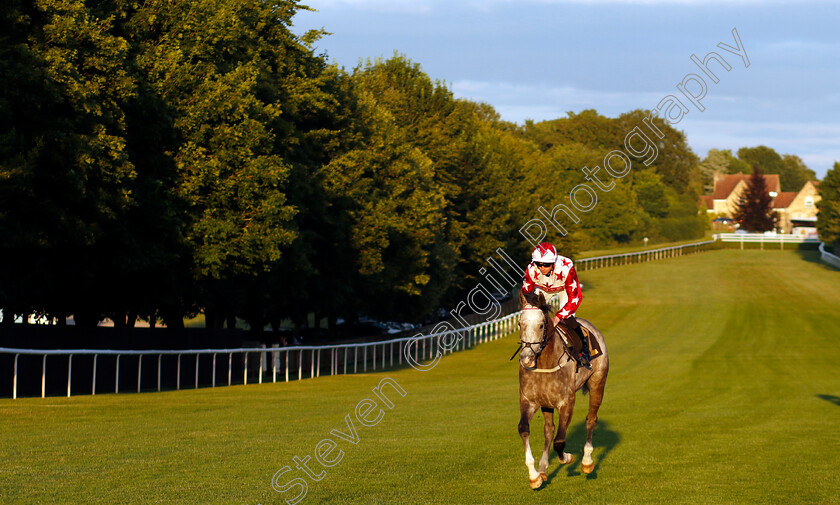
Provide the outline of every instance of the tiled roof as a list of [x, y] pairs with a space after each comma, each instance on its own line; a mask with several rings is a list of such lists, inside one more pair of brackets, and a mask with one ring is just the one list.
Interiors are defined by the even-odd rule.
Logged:
[[789, 207], [795, 198], [799, 193], [797, 192], [781, 192], [773, 201], [773, 208], [778, 209], [783, 209]]
[[[728, 174], [715, 181], [714, 188], [714, 194], [713, 196], [715, 200], [722, 200], [727, 199], [738, 184], [743, 180], [748, 182], [749, 174], [738, 173], [740, 174]], [[780, 186], [779, 174], [765, 174], [764, 176], [767, 187], [769, 191], [773, 191]]]
[[714, 197], [711, 195], [701, 195], [698, 203], [699, 205], [703, 205], [708, 210], [712, 210], [714, 207]]

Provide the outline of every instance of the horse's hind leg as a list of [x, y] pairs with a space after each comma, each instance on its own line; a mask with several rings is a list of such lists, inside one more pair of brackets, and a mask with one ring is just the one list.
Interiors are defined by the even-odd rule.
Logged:
[[590, 386], [589, 399], [589, 409], [586, 420], [587, 436], [587, 440], [584, 449], [584, 455], [581, 464], [582, 471], [586, 474], [591, 473], [594, 469], [594, 463], [592, 459], [592, 454], [593, 450], [592, 439], [593, 433], [597, 423], [597, 414], [603, 398], [605, 382], [606, 377], [602, 377], [600, 381]]
[[543, 481], [547, 481], [547, 470], [549, 462], [552, 440], [554, 433], [555, 426], [554, 423], [554, 409], [545, 407], [541, 409], [544, 417], [544, 440], [545, 438], [543, 453], [539, 463], [539, 474]]
[[529, 440], [530, 432], [530, 422], [538, 406], [527, 401], [521, 398], [520, 403], [521, 418], [518, 427], [519, 433], [523, 441], [525, 452], [525, 461], [529, 474], [529, 484], [532, 489], [536, 489], [540, 487], [543, 481], [542, 477], [536, 470], [534, 466], [534, 460], [530, 446]]

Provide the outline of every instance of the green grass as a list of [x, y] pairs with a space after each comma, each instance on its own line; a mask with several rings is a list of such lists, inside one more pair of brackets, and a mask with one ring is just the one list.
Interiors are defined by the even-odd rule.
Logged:
[[[0, 504], [60, 503], [89, 504], [282, 504], [285, 496], [271, 490], [271, 476], [297, 456], [312, 455], [318, 441], [333, 437], [345, 456], [320, 482], [310, 482], [304, 504], [565, 504], [837, 504], [840, 484], [840, 273], [818, 262], [813, 252], [721, 250], [656, 262], [583, 272], [586, 299], [579, 314], [597, 323], [608, 339], [612, 367], [595, 440], [596, 471], [588, 477], [580, 473], [585, 397], [579, 395], [567, 449], [577, 454], [576, 464], [560, 467], [552, 456], [548, 484], [536, 492], [529, 489], [518, 430], [517, 363], [507, 361], [515, 345], [513, 336], [446, 357], [433, 371], [422, 373], [412, 369], [275, 384], [173, 392], [64, 398], [0, 400]], [[385, 375], [394, 378], [407, 391], [375, 427], [356, 425], [360, 442], [355, 446], [330, 435], [331, 428], [345, 429], [344, 419]], [[532, 444], [539, 457], [543, 419], [537, 415], [532, 426]]]

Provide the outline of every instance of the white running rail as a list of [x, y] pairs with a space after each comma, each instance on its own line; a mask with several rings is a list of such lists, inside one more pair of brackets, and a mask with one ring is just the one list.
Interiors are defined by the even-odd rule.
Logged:
[[819, 251], [821, 255], [821, 260], [826, 263], [836, 268], [840, 269], [840, 257], [833, 254], [829, 253], [825, 250], [825, 244], [821, 242], [819, 247]]
[[[439, 348], [436, 340], [456, 333], [461, 337], [452, 348], [447, 348], [447, 353], [468, 348], [506, 336], [516, 330], [517, 311], [496, 319], [454, 330], [382, 341], [324, 346], [302, 346], [219, 349], [165, 350], [116, 350], [82, 349], [60, 350], [22, 349], [0, 347], [0, 354], [13, 355], [12, 398], [18, 398], [20, 356], [40, 356], [40, 397], [46, 397], [48, 364], [60, 359], [55, 365], [63, 375], [66, 361], [66, 396], [71, 396], [76, 380], [76, 394], [97, 394], [97, 373], [103, 383], [103, 373], [113, 376], [113, 381], [107, 381], [114, 393], [119, 393], [121, 384], [131, 383], [131, 390], [160, 390], [172, 382], [172, 376], [161, 376], [166, 371], [171, 372], [174, 364], [174, 388], [242, 384], [267, 382], [269, 373], [272, 382], [319, 377], [325, 367], [330, 375], [366, 372], [402, 365], [408, 341], [412, 341], [411, 354], [416, 363], [432, 359]], [[671, 258], [704, 251], [716, 242], [712, 240], [650, 250], [575, 260], [577, 269], [585, 270]], [[83, 378], [73, 372], [73, 358], [93, 360], [85, 364], [91, 375]], [[155, 371], [155, 383], [150, 376], [149, 368]]]

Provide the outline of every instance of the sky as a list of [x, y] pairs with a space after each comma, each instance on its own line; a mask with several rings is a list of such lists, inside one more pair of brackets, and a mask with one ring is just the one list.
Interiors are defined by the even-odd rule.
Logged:
[[[366, 59], [387, 58], [398, 52], [419, 64], [428, 75], [445, 83], [457, 97], [490, 103], [504, 119], [521, 124], [527, 119], [539, 121], [564, 117], [566, 113], [594, 109], [610, 118], [634, 109], [654, 109], [667, 95], [675, 95], [690, 109], [674, 127], [685, 132], [690, 146], [701, 159], [711, 148], [736, 150], [745, 146], [767, 145], [781, 154], [798, 154], [821, 179], [840, 157], [840, 8], [836, 1], [657, 0], [301, 0], [317, 12], [299, 12], [293, 20], [295, 33], [321, 27], [330, 33], [315, 44], [316, 52], [350, 71]], [[706, 93], [696, 108], [676, 87], [691, 73], [702, 78]], [[702, 61], [710, 51], [718, 53], [732, 69], [727, 71], [711, 60], [708, 67], [719, 80], [716, 84], [691, 61], [692, 53]], [[736, 29], [750, 66], [739, 56], [718, 47], [719, 42], [736, 48], [732, 29]], [[686, 82], [688, 93], [702, 94], [700, 83]]]

